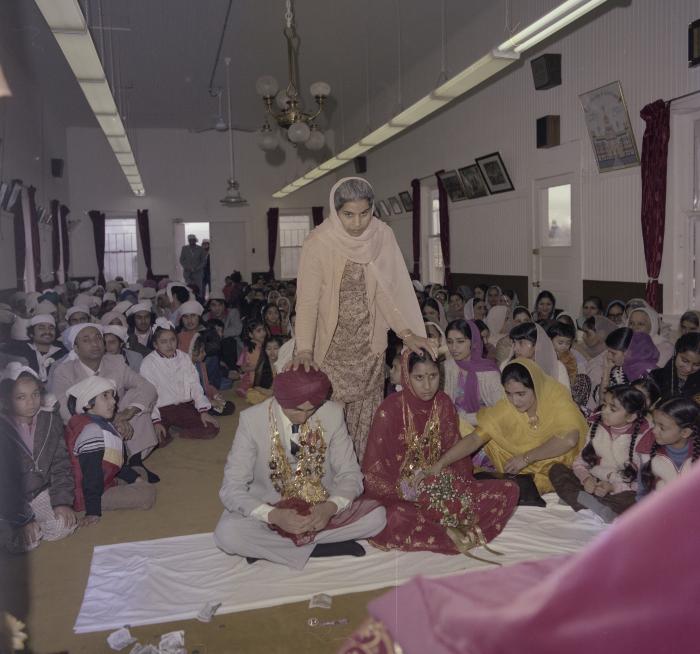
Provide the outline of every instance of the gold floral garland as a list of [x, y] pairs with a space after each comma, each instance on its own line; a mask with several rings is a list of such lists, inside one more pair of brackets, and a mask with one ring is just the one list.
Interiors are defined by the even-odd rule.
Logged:
[[417, 432], [412, 414], [403, 396], [402, 399], [402, 407], [404, 426], [404, 436], [406, 451], [399, 473], [398, 485], [404, 480], [411, 480], [417, 471], [428, 468], [438, 461], [441, 454], [442, 444], [440, 432], [440, 421], [437, 402], [433, 402], [431, 413], [421, 435]]
[[268, 465], [270, 470], [270, 479], [276, 491], [280, 493], [283, 499], [298, 498], [314, 505], [326, 501], [329, 495], [322, 483], [326, 450], [326, 444], [322, 427], [318, 421], [314, 430], [310, 427], [308, 422], [300, 426], [299, 437], [299, 449], [296, 466], [292, 469], [281, 441], [280, 434], [274, 414], [273, 407], [274, 403], [270, 403], [269, 412], [269, 420], [271, 436], [271, 451]]

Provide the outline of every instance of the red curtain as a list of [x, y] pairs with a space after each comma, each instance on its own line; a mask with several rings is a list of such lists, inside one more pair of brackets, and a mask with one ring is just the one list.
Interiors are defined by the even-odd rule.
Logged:
[[53, 281], [54, 285], [59, 284], [58, 275], [58, 271], [60, 267], [60, 249], [59, 226], [59, 204], [58, 200], [52, 200], [50, 203], [50, 211], [52, 231], [52, 259]]
[[[21, 196], [21, 190], [12, 208], [15, 252], [17, 287], [18, 290], [24, 290], [24, 280], [26, 256], [26, 249], [23, 210]], [[16, 183], [21, 184], [21, 180], [12, 180], [10, 187], [12, 189]]]
[[450, 236], [448, 196], [443, 184], [439, 176], [443, 171], [436, 172], [439, 200], [439, 210], [440, 238], [441, 248], [444, 266], [444, 285], [450, 288], [451, 278], [450, 255]]
[[90, 210], [88, 214], [93, 224], [93, 231], [95, 251], [98, 270], [98, 284], [105, 286], [104, 267], [105, 243], [105, 213], [95, 210]]
[[323, 221], [324, 218], [323, 213], [324, 206], [313, 206], [312, 209], [312, 216], [313, 226], [316, 227], [320, 225]]
[[270, 275], [274, 280], [274, 266], [276, 255], [279, 221], [279, 208], [270, 208], [267, 212], [268, 238], [268, 253], [269, 271]]
[[30, 223], [32, 247], [33, 259], [33, 264], [35, 279], [35, 284], [36, 290], [40, 290], [42, 286], [41, 277], [41, 263], [40, 240], [38, 221], [39, 220], [36, 204], [36, 187], [30, 186], [27, 190], [30, 212]]
[[68, 280], [69, 276], [70, 253], [69, 238], [67, 224], [67, 217], [70, 212], [69, 208], [62, 204], [60, 207], [61, 235], [61, 242], [63, 253], [63, 268], [65, 279]]
[[147, 279], [153, 279], [154, 277], [152, 270], [151, 253], [151, 246], [148, 210], [137, 210], [137, 221], [146, 269], [146, 275]]
[[646, 124], [643, 140], [641, 163], [642, 193], [641, 221], [646, 265], [648, 278], [645, 298], [649, 305], [656, 310], [660, 310], [661, 300], [658, 281], [661, 267], [664, 240], [665, 218], [668, 144], [670, 132], [670, 108], [662, 99], [646, 105], [639, 114]]
[[413, 279], [420, 280], [420, 263], [421, 241], [421, 188], [419, 179], [413, 179], [411, 183], [412, 191], [412, 218], [413, 274]]

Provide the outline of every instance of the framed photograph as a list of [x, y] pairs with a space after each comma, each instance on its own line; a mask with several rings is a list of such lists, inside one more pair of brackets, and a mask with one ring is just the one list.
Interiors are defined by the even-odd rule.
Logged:
[[499, 152], [496, 152], [491, 154], [481, 157], [475, 159], [476, 163], [486, 182], [488, 190], [491, 194], [495, 194], [514, 190], [514, 187]]
[[606, 172], [639, 165], [640, 161], [635, 139], [620, 82], [616, 81], [583, 94], [579, 96], [584, 112], [584, 117], [591, 141], [599, 172]]
[[441, 171], [438, 175], [451, 201], [454, 202], [468, 199], [459, 174], [454, 170], [449, 171]]
[[5, 209], [5, 201], [8, 195], [9, 186], [7, 182], [2, 182], [0, 185], [0, 209]]
[[399, 197], [404, 208], [405, 212], [412, 212], [413, 208], [412, 198], [410, 192], [404, 191], [399, 193]]
[[390, 204], [393, 214], [400, 214], [404, 212], [403, 208], [400, 203], [396, 196], [391, 196], [388, 200]]
[[15, 181], [12, 188], [6, 207], [9, 212], [13, 209], [15, 204], [19, 197], [22, 187], [22, 183], [19, 181]]
[[392, 216], [391, 211], [386, 201], [384, 200], [379, 200], [377, 204], [381, 217], [386, 218]]
[[468, 166], [458, 169], [468, 199], [472, 199], [487, 196], [489, 193], [485, 180], [477, 164], [473, 164]]

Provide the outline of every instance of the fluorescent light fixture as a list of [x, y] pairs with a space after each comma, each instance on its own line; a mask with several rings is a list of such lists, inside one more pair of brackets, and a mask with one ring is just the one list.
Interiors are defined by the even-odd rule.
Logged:
[[116, 152], [115, 154], [118, 161], [120, 165], [135, 165], [135, 159], [133, 153], [129, 152]]
[[115, 153], [131, 153], [132, 151], [127, 136], [119, 136], [117, 137], [108, 137], [107, 139], [110, 145]]
[[77, 79], [82, 80], [99, 80], [105, 78], [104, 70], [89, 32], [54, 32], [55, 37]]
[[[605, 2], [607, 0], [566, 0], [554, 9], [511, 37], [495, 49], [480, 58], [456, 75], [375, 130], [336, 156], [324, 162], [301, 177], [307, 183], [343, 165], [355, 157], [365, 153], [435, 112], [517, 61], [522, 53]], [[296, 180], [273, 194], [274, 198], [281, 198], [301, 187], [296, 184], [301, 180]]]
[[105, 135], [109, 137], [117, 137], [122, 136], [126, 137], [124, 126], [118, 114], [107, 114], [109, 115], [96, 114], [95, 116]]
[[95, 114], [117, 114], [118, 110], [116, 105], [110, 88], [106, 80], [85, 80], [79, 82], [88, 103]]
[[134, 193], [138, 195], [145, 195], [144, 189], [128, 138], [113, 95], [106, 78], [104, 70], [88, 28], [78, 0], [34, 0], [44, 17], [75, 76], [84, 94], [86, 99], [122, 168]]
[[36, 0], [38, 6], [52, 30], [62, 30], [83, 31], [87, 28], [84, 17], [77, 0], [68, 1], [44, 0]]

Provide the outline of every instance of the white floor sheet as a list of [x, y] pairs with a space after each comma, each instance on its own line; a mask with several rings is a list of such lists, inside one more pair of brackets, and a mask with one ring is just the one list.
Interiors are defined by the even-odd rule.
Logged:
[[[383, 552], [365, 544], [367, 555], [360, 558], [342, 557], [311, 560], [304, 570], [296, 571], [263, 560], [250, 565], [243, 558], [224, 554], [215, 547], [211, 533], [95, 547], [87, 587], [74, 630], [83, 633], [194, 618], [206, 601], [222, 602], [218, 614], [269, 607], [308, 599], [317, 592], [338, 595], [398, 585], [419, 574], [436, 578], [490, 565], [460, 555], [451, 556], [422, 552]], [[475, 555], [507, 564], [576, 552], [607, 526], [587, 510], [577, 514], [569, 507], [558, 504], [558, 498], [552, 494], [546, 496], [547, 508], [519, 507], [500, 536], [490, 545], [504, 556], [495, 556], [481, 548], [473, 551]]]

